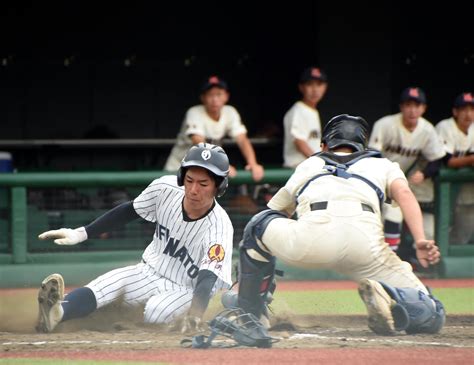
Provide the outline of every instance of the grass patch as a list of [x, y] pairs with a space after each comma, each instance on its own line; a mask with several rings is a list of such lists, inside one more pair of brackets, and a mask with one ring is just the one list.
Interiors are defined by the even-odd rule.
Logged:
[[[297, 314], [339, 314], [343, 315], [360, 314], [366, 314], [366, 309], [356, 290], [299, 291], [295, 292], [287, 291], [278, 292], [278, 288], [274, 296], [274, 300], [271, 306], [275, 313], [290, 312]], [[474, 288], [440, 288], [433, 290], [433, 294], [444, 304], [447, 314], [467, 314], [474, 315]]]

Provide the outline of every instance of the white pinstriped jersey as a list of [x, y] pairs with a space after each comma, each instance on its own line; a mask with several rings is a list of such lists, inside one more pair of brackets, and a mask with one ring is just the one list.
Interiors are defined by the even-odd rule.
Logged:
[[402, 170], [408, 175], [413, 164], [421, 157], [428, 161], [433, 161], [443, 157], [445, 154], [441, 141], [432, 124], [424, 118], [419, 118], [416, 128], [411, 133], [403, 126], [401, 113], [386, 116], [375, 122], [372, 131], [369, 142], [369, 147], [380, 150], [384, 156], [394, 162], [398, 162]]
[[298, 151], [294, 143], [295, 139], [305, 140], [315, 153], [321, 150], [320, 146], [321, 140], [321, 125], [319, 113], [316, 109], [312, 108], [300, 101], [298, 101], [287, 112], [284, 117], [284, 152], [283, 154], [285, 167], [295, 168], [300, 163], [306, 159], [305, 155]]
[[234, 138], [241, 134], [246, 134], [247, 130], [245, 126], [242, 122], [239, 113], [233, 106], [227, 105], [223, 106], [220, 117], [218, 121], [213, 120], [207, 113], [203, 105], [197, 105], [188, 109], [176, 142], [170, 154], [164, 167], [165, 171], [177, 171], [180, 166], [181, 160], [192, 145], [190, 136], [194, 134], [204, 137], [207, 142], [221, 146], [222, 139], [226, 136]]
[[153, 181], [133, 202], [134, 207], [138, 215], [151, 222], [156, 222], [156, 227], [152, 242], [148, 246], [143, 255], [143, 260], [158, 274], [181, 286], [194, 288], [199, 270], [205, 269], [214, 273], [218, 278], [214, 290], [227, 288], [232, 284], [231, 276], [233, 237], [233, 226], [226, 212], [216, 201], [212, 209], [203, 217], [197, 220], [190, 220], [184, 217], [182, 204], [184, 196], [184, 188], [178, 186], [176, 176], [165, 176]]

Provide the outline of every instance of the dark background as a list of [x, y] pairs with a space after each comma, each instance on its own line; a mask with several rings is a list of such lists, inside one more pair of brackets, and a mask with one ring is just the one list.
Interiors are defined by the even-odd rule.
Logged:
[[[310, 65], [320, 66], [329, 76], [329, 89], [319, 108], [323, 124], [336, 114], [349, 113], [364, 116], [370, 124], [384, 115], [397, 112], [399, 94], [406, 86], [420, 86], [427, 92], [428, 110], [425, 117], [435, 124], [450, 115], [453, 98], [461, 92], [474, 89], [474, 56], [473, 19], [474, 7], [472, 2], [445, 2], [438, 6], [425, 2], [287, 2], [282, 4], [255, 2], [160, 3], [150, 1], [121, 3], [77, 2], [29, 2], [2, 4], [0, 31], [0, 107], [1, 139], [158, 138], [175, 138], [187, 108], [199, 102], [198, 93], [200, 85], [207, 76], [216, 73], [228, 81], [231, 91], [230, 103], [238, 109], [251, 137], [265, 134], [277, 127], [276, 140], [281, 141], [283, 115], [298, 97], [297, 80], [302, 69]], [[46, 146], [39, 148], [10, 148], [18, 170], [48, 169], [141, 168], [162, 168], [171, 147], [111, 149], [78, 149]], [[256, 147], [259, 159], [266, 164], [278, 166], [282, 162], [280, 144]]]

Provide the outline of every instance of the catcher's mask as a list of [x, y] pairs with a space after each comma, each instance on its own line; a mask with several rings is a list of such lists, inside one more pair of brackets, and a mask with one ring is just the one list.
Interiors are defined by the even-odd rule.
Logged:
[[362, 117], [356, 116], [351, 116], [347, 114], [343, 114], [334, 117], [326, 124], [323, 130], [322, 141], [331, 150], [338, 147], [343, 147], [343, 146], [351, 148], [355, 151], [364, 151], [367, 147], [369, 131], [369, 127], [366, 121]]
[[192, 348], [210, 348], [213, 340], [218, 335], [220, 335], [231, 338], [236, 342], [234, 345], [225, 345], [219, 347], [235, 347], [240, 345], [245, 346], [263, 348], [270, 348], [274, 342], [279, 341], [268, 334], [265, 328], [253, 314], [244, 312], [242, 308], [228, 308], [218, 314], [208, 323], [211, 333], [209, 336], [200, 335], [194, 336], [192, 340], [184, 340], [180, 343], [187, 348], [189, 341]]
[[184, 186], [184, 179], [187, 168], [195, 166], [203, 168], [210, 172], [216, 182], [217, 192], [217, 197], [221, 197], [225, 192], [228, 185], [229, 161], [227, 156], [222, 147], [208, 143], [199, 143], [189, 149], [182, 161], [179, 169], [177, 173], [177, 182], [179, 186]]

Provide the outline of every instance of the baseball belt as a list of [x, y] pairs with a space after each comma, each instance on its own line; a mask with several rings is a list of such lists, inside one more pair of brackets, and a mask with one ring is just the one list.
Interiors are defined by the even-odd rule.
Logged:
[[[310, 207], [312, 211], [319, 210], [323, 210], [327, 209], [328, 203], [328, 201], [322, 201], [318, 202], [312, 203], [311, 202]], [[375, 213], [373, 209], [370, 205], [363, 203], [361, 203], [362, 209], [364, 211]]]

